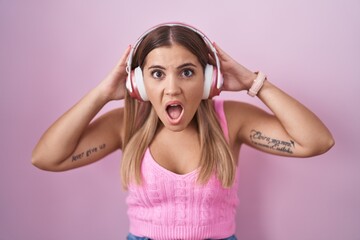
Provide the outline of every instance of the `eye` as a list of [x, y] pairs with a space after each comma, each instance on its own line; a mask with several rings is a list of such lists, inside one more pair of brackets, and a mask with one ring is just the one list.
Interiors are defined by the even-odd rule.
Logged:
[[183, 77], [188, 78], [192, 77], [194, 73], [195, 72], [191, 69], [184, 69], [181, 74]]
[[152, 77], [156, 79], [160, 79], [164, 77], [164, 73], [162, 71], [158, 70], [155, 70], [151, 72]]

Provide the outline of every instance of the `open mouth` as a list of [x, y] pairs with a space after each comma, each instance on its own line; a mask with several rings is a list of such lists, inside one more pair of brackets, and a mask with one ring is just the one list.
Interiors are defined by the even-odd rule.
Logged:
[[166, 107], [166, 111], [170, 119], [175, 120], [179, 119], [181, 116], [183, 112], [183, 107], [179, 104], [170, 104]]

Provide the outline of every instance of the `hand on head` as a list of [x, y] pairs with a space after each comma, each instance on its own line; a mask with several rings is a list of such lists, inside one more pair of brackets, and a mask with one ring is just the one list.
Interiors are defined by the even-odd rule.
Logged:
[[130, 44], [126, 49], [118, 62], [112, 70], [107, 76], [100, 84], [99, 86], [102, 92], [103, 96], [104, 96], [109, 100], [107, 101], [114, 100], [120, 100], [125, 98], [126, 92], [125, 83], [127, 76], [126, 68], [126, 64], [131, 48]]
[[220, 62], [221, 70], [224, 80], [223, 91], [236, 91], [247, 90], [251, 87], [252, 81], [256, 78], [256, 74], [251, 71], [240, 64], [231, 57], [225, 52], [215, 43], [213, 43], [214, 47], [216, 48], [218, 57]]

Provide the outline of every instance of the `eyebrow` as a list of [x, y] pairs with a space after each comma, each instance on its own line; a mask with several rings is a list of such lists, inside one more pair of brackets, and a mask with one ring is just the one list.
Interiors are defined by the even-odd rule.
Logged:
[[189, 66], [194, 67], [196, 68], [197, 66], [194, 64], [192, 63], [185, 63], [181, 65], [176, 68], [179, 69], [186, 67], [191, 67]]
[[[180, 66], [177, 67], [177, 69], [181, 69], [185, 67], [196, 67], [194, 68], [198, 67], [194, 64], [189, 62], [190, 63], [185, 63], [180, 65]], [[152, 65], [148, 67], [149, 71], [151, 69], [160, 69], [165, 70], [166, 68], [160, 65]]]
[[152, 65], [147, 68], [149, 69], [160, 69], [165, 70], [165, 67], [164, 67], [160, 65]]

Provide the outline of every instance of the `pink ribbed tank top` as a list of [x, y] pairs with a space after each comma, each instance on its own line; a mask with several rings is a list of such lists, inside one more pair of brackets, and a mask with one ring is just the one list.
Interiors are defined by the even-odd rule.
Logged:
[[[198, 169], [187, 174], [181, 175], [172, 172], [159, 165], [153, 158], [148, 148], [142, 162], [142, 185], [139, 186], [134, 184], [130, 184], [127, 200], [130, 225], [130, 232], [136, 236], [147, 237], [154, 239], [205, 239], [209, 238], [218, 239], [229, 237], [235, 233], [235, 222], [236, 208], [238, 203], [237, 190], [237, 177], [232, 187], [227, 189], [223, 188], [214, 174], [207, 183], [203, 185], [196, 183], [198, 173]], [[228, 139], [228, 129], [223, 107], [223, 101], [215, 100], [214, 104], [217, 115], [227, 141]]]

